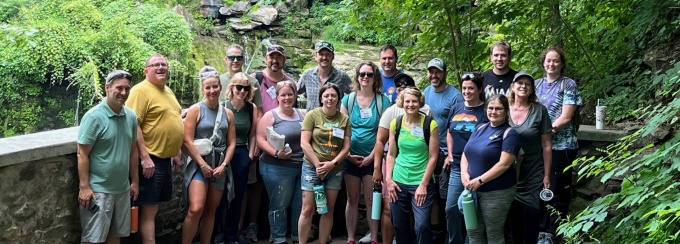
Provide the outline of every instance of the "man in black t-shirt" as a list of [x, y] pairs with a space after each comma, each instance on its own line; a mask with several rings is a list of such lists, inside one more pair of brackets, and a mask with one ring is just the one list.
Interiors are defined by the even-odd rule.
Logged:
[[511, 83], [517, 71], [513, 70], [509, 66], [511, 59], [511, 51], [512, 53], [511, 45], [505, 41], [498, 41], [493, 43], [490, 49], [490, 60], [493, 64], [493, 68], [485, 72], [483, 82], [485, 95], [487, 99], [496, 94], [500, 94], [507, 95]]

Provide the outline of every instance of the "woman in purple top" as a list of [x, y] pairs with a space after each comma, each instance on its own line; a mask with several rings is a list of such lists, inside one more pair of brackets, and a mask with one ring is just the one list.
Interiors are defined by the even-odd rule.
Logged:
[[488, 101], [486, 110], [489, 123], [481, 124], [471, 136], [463, 152], [461, 163], [461, 181], [465, 188], [477, 192], [478, 200], [477, 218], [478, 222], [478, 229], [468, 230], [470, 243], [505, 243], [504, 232], [504, 225], [507, 214], [516, 192], [516, 178], [513, 164], [520, 148], [519, 138], [515, 130], [511, 128], [508, 122], [509, 118], [509, 104], [507, 98], [502, 95], [493, 95]]

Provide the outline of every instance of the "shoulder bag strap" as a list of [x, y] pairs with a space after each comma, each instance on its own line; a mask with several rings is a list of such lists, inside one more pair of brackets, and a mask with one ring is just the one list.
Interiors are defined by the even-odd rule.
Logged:
[[217, 140], [218, 136], [219, 127], [221, 123], [223, 110], [226, 109], [221, 106], [218, 106], [218, 110], [214, 127], [213, 134], [210, 139], [211, 142], [213, 143]]

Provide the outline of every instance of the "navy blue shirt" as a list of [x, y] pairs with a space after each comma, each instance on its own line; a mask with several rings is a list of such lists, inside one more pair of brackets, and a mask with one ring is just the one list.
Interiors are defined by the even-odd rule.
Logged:
[[487, 123], [488, 119], [486, 113], [486, 103], [476, 107], [467, 107], [463, 102], [454, 104], [450, 111], [448, 118], [446, 127], [451, 135], [453, 140], [453, 145], [452, 150], [453, 158], [460, 160], [461, 159], [464, 148], [473, 132], [476, 130], [477, 125]]
[[[503, 138], [505, 130], [511, 126], [507, 122], [496, 127], [492, 127], [490, 123], [480, 125], [470, 138], [464, 149], [464, 153], [468, 162], [468, 172], [471, 180], [483, 174], [492, 168], [500, 160], [501, 152], [507, 152], [516, 156], [519, 151], [521, 146], [518, 135], [514, 129], [510, 129], [505, 138]], [[498, 177], [492, 180], [486, 182], [476, 191], [485, 192], [506, 189], [516, 185], [516, 172], [513, 165]]]

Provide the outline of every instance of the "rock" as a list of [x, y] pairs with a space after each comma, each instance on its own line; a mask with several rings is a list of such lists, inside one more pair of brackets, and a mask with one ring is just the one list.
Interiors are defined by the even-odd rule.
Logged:
[[301, 16], [309, 16], [310, 12], [309, 14], [309, 9], [305, 8], [303, 9], [301, 9], [300, 12]]
[[233, 29], [239, 31], [244, 31], [253, 30], [253, 29], [262, 25], [262, 23], [254, 21], [251, 21], [247, 23], [241, 23], [243, 22], [238, 23], [232, 22], [231, 26], [232, 28]]
[[[249, 2], [245, 1], [237, 1], [239, 2], [235, 2], [229, 7], [231, 14], [238, 16], [242, 16], [243, 14], [247, 13], [250, 7], [251, 6]], [[225, 14], [223, 15], [227, 15], [229, 14]]]
[[672, 66], [676, 60], [680, 59], [680, 41], [676, 40], [675, 41], [659, 46], [653, 45], [650, 49], [645, 52], [643, 58], [643, 62], [651, 67], [654, 72], [661, 70], [666, 70]]
[[265, 5], [267, 6], [261, 6], [255, 11], [250, 14], [252, 20], [255, 21], [259, 22], [265, 25], [269, 25], [276, 19], [278, 15], [278, 11], [273, 7], [269, 5]]
[[312, 35], [310, 30], [306, 29], [308, 30], [297, 30], [296, 33], [298, 37], [303, 38], [311, 38]]
[[191, 14], [180, 4], [179, 4], [174, 7], [173, 8], [172, 10], [182, 16], [189, 26], [191, 28], [193, 28], [195, 25], [195, 20]]
[[670, 131], [665, 128], [661, 127], [657, 127], [652, 133], [651, 136], [658, 141], [660, 141], [666, 138], [670, 133]]
[[218, 18], [220, 8], [224, 6], [224, 2], [221, 0], [201, 0], [199, 6], [199, 13], [205, 18]]
[[225, 16], [230, 16], [234, 14], [233, 10], [231, 8], [227, 7], [221, 7], [219, 10], [219, 14]]
[[278, 12], [283, 13], [288, 13], [290, 11], [284, 2], [279, 2], [275, 4], [274, 7]]

